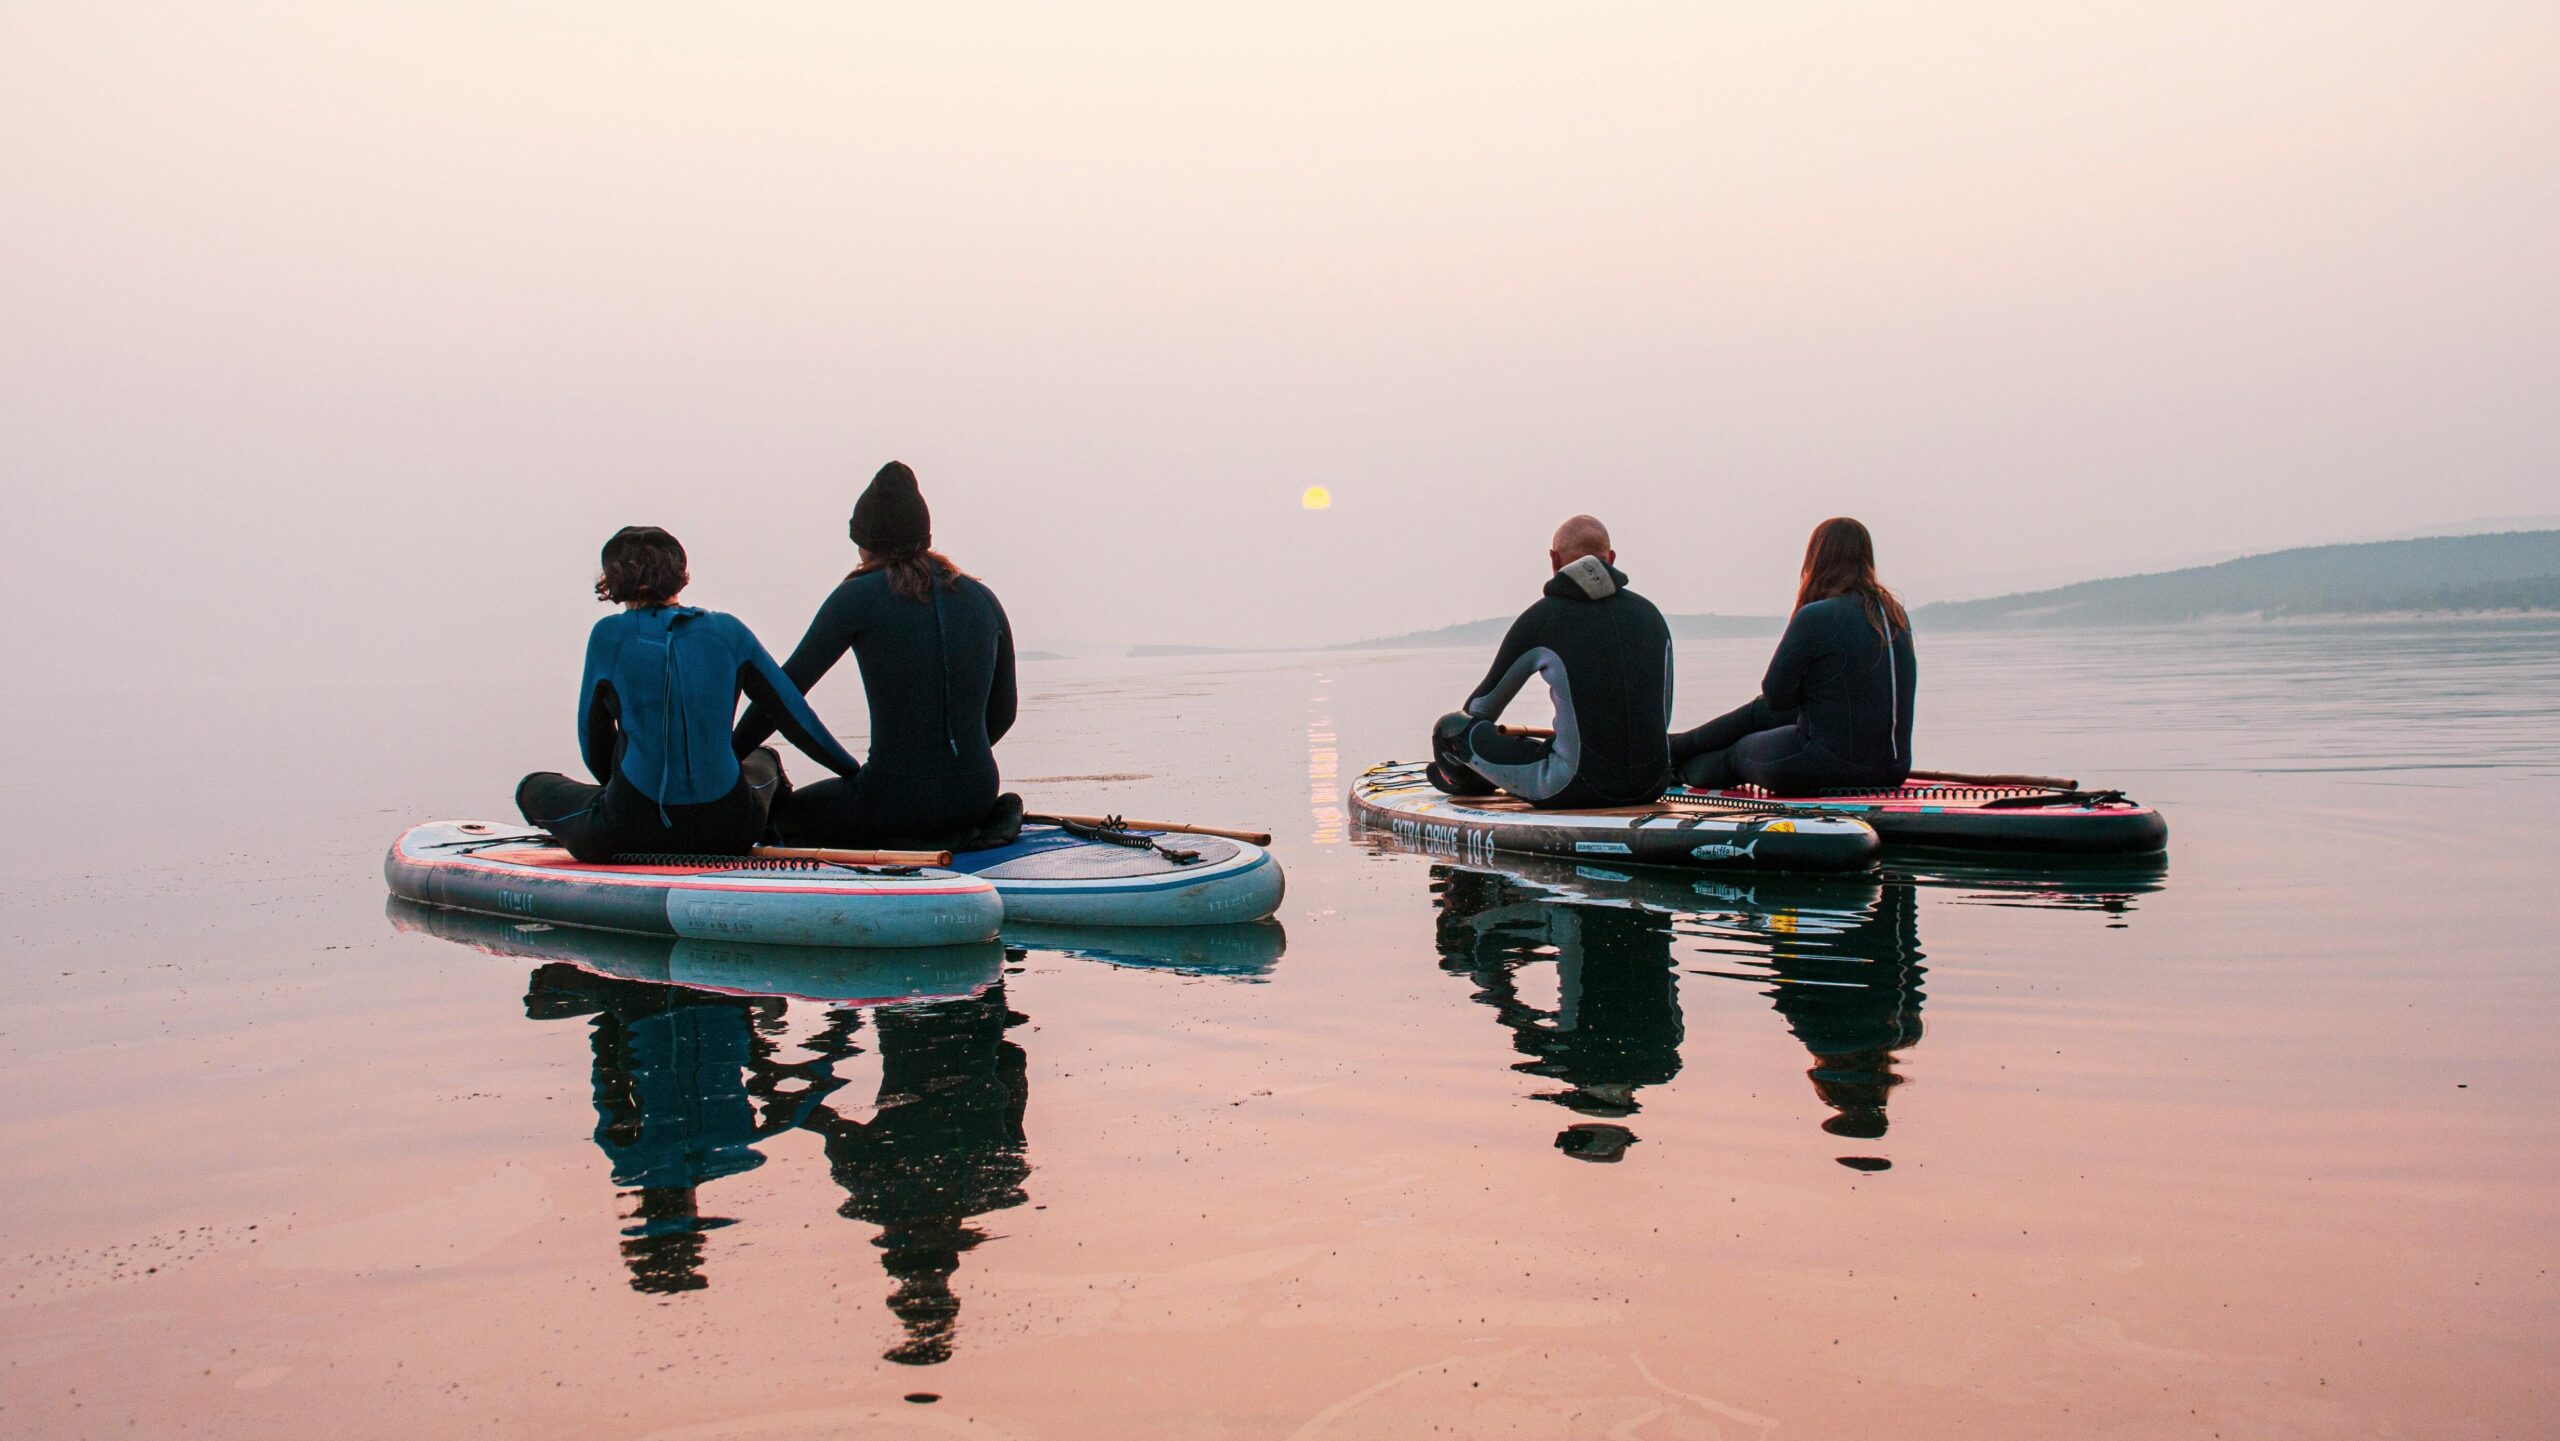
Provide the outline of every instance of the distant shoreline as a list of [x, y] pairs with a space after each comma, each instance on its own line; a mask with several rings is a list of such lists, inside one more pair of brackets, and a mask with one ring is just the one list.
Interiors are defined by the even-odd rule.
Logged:
[[[2137, 631], [2202, 631], [2253, 628], [2299, 628], [2404, 624], [2477, 624], [2505, 621], [2560, 622], [2560, 607], [2500, 610], [2415, 610], [2267, 615], [2261, 612], [2235, 612], [2159, 621], [2024, 623], [1930, 627], [1925, 615], [1916, 619], [1915, 632], [1922, 636], [2035, 636]], [[1473, 641], [1416, 641], [1398, 646], [1377, 641], [1317, 646], [1226, 647], [1171, 645], [1147, 645], [1128, 648], [1117, 659], [1207, 659], [1275, 655], [1339, 657], [1469, 649]], [[1675, 636], [1676, 643], [1760, 638], [1745, 634]]]
[[2206, 615], [2178, 621], [2036, 625], [2022, 624], [1997, 627], [1972, 626], [1951, 629], [1946, 633], [1999, 634], [2043, 634], [2067, 631], [2190, 629], [2299, 628], [2320, 625], [2373, 625], [2397, 623], [2467, 623], [2535, 620], [2560, 621], [2560, 607], [2501, 610], [2415, 610], [2265, 615], [2257, 612]]
[[[2529, 530], [2295, 548], [2177, 570], [2097, 579], [2006, 596], [1913, 605], [1912, 618], [1919, 632], [2145, 629], [2186, 626], [2285, 625], [2522, 619], [2560, 615], [2560, 530]], [[1506, 616], [1489, 618], [1330, 645], [1277, 648], [1321, 654], [1493, 647], [1510, 624]], [[1786, 617], [1688, 613], [1665, 615], [1675, 640], [1778, 635]], [[1131, 657], [1259, 653], [1250, 648], [1156, 644], [1130, 649]]]

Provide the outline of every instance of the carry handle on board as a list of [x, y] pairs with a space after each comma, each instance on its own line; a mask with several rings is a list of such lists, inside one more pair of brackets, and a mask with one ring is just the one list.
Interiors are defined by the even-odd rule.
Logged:
[[[2076, 792], [2079, 788], [2077, 779], [2019, 774], [1977, 774], [1941, 771], [1915, 770], [1909, 773], [1909, 780], [1998, 788], [2032, 787]], [[1552, 738], [1555, 733], [1551, 728], [1526, 727], [1505, 725], [1496, 727], [1500, 734], [1514, 736]]]
[[1265, 847], [1271, 845], [1272, 835], [1267, 832], [1217, 828], [1190, 824], [1096, 816], [1053, 814], [1025, 814], [1026, 822], [1046, 824], [1069, 824], [1093, 828], [1109, 827], [1126, 830], [1201, 835], [1228, 839]]
[[758, 845], [751, 852], [756, 858], [820, 861], [859, 866], [886, 867], [948, 867], [953, 859], [951, 851], [897, 850], [871, 850]]

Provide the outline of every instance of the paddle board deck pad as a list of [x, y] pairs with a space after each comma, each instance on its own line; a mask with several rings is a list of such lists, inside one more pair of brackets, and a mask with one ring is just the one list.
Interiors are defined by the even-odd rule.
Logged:
[[1348, 800], [1356, 822], [1425, 851], [1464, 859], [1498, 852], [1548, 856], [1600, 864], [1654, 865], [1717, 870], [1834, 872], [1860, 870], [1872, 864], [1880, 842], [1866, 822], [1848, 816], [1777, 814], [1666, 802], [1599, 810], [1539, 810], [1509, 796], [1454, 797], [1431, 787], [1420, 764], [1391, 763], [1372, 768], [1352, 786]]
[[1002, 944], [993, 941], [912, 949], [843, 949], [770, 945], [598, 931], [430, 906], [395, 896], [386, 901], [386, 915], [398, 931], [431, 935], [492, 955], [541, 964], [566, 963], [596, 975], [729, 995], [786, 997], [857, 1008], [963, 999], [981, 993], [999, 979], [1006, 952]]
[[392, 893], [427, 905], [595, 930], [760, 944], [861, 949], [923, 947], [990, 941], [999, 933], [1003, 903], [988, 880], [941, 869], [869, 868], [825, 862], [680, 857], [646, 864], [585, 864], [522, 826], [482, 822], [433, 822], [412, 828], [395, 842], [385, 860], [385, 878]]
[[2158, 812], [2115, 791], [1913, 779], [1889, 790], [1829, 792], [1815, 797], [1773, 797], [1753, 786], [1718, 791], [1675, 787], [1667, 799], [1684, 804], [1728, 807], [1739, 812], [1814, 813], [1860, 819], [1873, 827], [1888, 847], [1938, 847], [2053, 855], [2128, 855], [2164, 850], [2168, 825]]
[[1140, 844], [1122, 844], [1078, 835], [1056, 825], [1025, 825], [1017, 842], [1001, 848], [956, 853], [952, 869], [990, 883], [1003, 899], [1005, 921], [1064, 925], [1170, 927], [1225, 925], [1265, 920], [1277, 910], [1286, 888], [1280, 864], [1264, 848], [1237, 840], [1192, 834], [1134, 831], [1116, 833]]

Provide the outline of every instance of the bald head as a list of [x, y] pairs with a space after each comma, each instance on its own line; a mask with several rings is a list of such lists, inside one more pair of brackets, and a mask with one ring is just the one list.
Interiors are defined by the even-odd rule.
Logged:
[[1585, 556], [1598, 556], [1605, 561], [1614, 563], [1614, 552], [1606, 527], [1595, 517], [1585, 514], [1572, 516], [1560, 525], [1551, 540], [1550, 557], [1552, 566], [1558, 570]]

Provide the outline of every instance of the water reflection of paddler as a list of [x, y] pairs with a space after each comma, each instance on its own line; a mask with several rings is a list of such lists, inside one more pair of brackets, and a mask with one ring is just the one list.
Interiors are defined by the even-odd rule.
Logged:
[[[1573, 903], [1499, 873], [1435, 866], [1438, 944], [1444, 970], [1471, 978], [1527, 1059], [1514, 1069], [1564, 1082], [1564, 1089], [1537, 1096], [1593, 1119], [1567, 1128], [1557, 1139], [1558, 1148], [1583, 1160], [1616, 1161], [1637, 1138], [1621, 1121], [1640, 1111], [1639, 1089], [1668, 1082], [1678, 1074], [1683, 1031], [1667, 916], [1635, 906]], [[1553, 959], [1559, 999], [1551, 1012], [1531, 1005], [1520, 996], [1519, 969]]]
[[[1824, 1131], [1847, 1139], [1877, 1139], [1887, 1134], [1887, 1099], [1903, 1079], [1895, 1070], [1896, 1055], [1921, 1040], [1924, 966], [1917, 931], [1917, 897], [1912, 886], [1883, 886], [1874, 909], [1847, 929], [1822, 936], [1773, 937], [1769, 965], [1779, 982], [1767, 995], [1815, 1060], [1808, 1073], [1818, 1097], [1836, 1113], [1822, 1123]], [[1877, 1158], [1843, 1158], [1843, 1164], [1879, 1170], [1888, 1164]]]
[[777, 999], [729, 996], [597, 975], [564, 963], [550, 963], [534, 971], [525, 1001], [527, 1017], [544, 1021], [592, 1016], [594, 1139], [611, 1164], [613, 1183], [631, 1193], [633, 1204], [621, 1249], [635, 1291], [669, 1293], [703, 1288], [703, 1233], [732, 1221], [700, 1215], [696, 1192], [707, 1182], [753, 1169], [764, 1161], [754, 1144], [772, 1131], [759, 1123], [743, 1078], [765, 1043], [757, 1033], [758, 1023], [778, 1021], [784, 1004]]
[[[871, 1014], [882, 1066], [880, 1085], [870, 1120], [857, 1120], [833, 1104], [831, 1084], [812, 1092], [801, 1125], [822, 1135], [833, 1178], [848, 1194], [838, 1214], [879, 1226], [884, 1268], [897, 1284], [888, 1304], [905, 1329], [905, 1339], [884, 1357], [903, 1364], [930, 1364], [950, 1358], [960, 1306], [949, 1285], [963, 1254], [988, 1238], [969, 1222], [979, 1215], [1024, 1204], [1029, 1171], [1023, 1122], [1028, 1090], [1026, 1054], [1004, 1032], [1027, 1019], [1008, 1008], [1001, 984], [971, 998], [881, 1008]], [[858, 1013], [840, 1010], [806, 1047], [818, 1060], [796, 1069], [813, 1074], [854, 1053]]]

